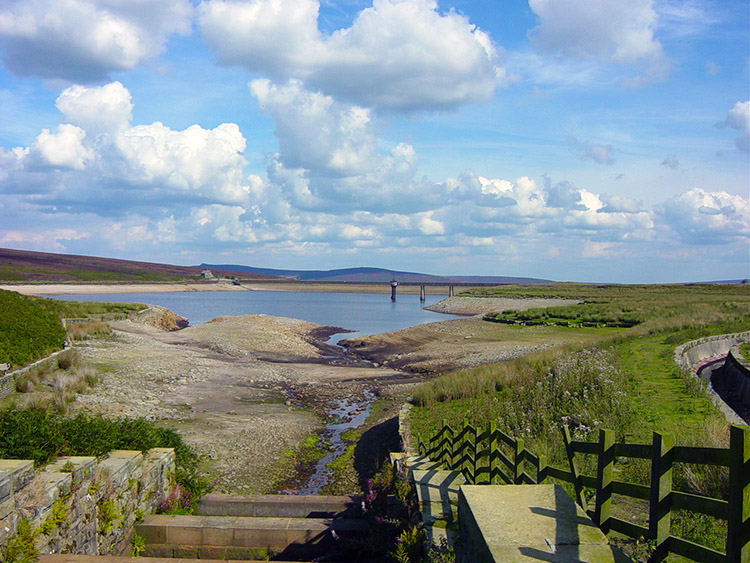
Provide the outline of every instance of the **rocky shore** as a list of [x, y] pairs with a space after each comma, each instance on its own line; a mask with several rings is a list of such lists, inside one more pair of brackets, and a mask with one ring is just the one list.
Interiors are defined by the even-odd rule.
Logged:
[[161, 310], [166, 322], [155, 322], [159, 309], [138, 319], [111, 323], [114, 333], [109, 338], [90, 341], [78, 350], [102, 373], [101, 382], [85, 394], [78, 396], [73, 410], [110, 416], [143, 417], [177, 429], [204, 459], [204, 470], [216, 482], [216, 491], [239, 494], [272, 493], [289, 480], [295, 464], [291, 454], [305, 438], [320, 431], [329, 406], [342, 397], [361, 397], [365, 389], [377, 390], [379, 386], [407, 383], [410, 379], [389, 368], [375, 368], [356, 360], [329, 357], [330, 351], [317, 336], [328, 331], [325, 327], [299, 320], [256, 315], [217, 318], [213, 322], [168, 332], [158, 325], [169, 325], [171, 312]]

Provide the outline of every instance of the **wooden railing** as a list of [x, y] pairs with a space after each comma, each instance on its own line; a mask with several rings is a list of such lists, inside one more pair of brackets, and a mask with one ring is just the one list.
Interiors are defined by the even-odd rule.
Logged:
[[[654, 541], [654, 550], [650, 561], [662, 561], [671, 552], [701, 563], [733, 563], [750, 561], [750, 427], [734, 425], [730, 427], [730, 448], [676, 447], [672, 436], [654, 432], [652, 444], [615, 443], [613, 431], [600, 429], [598, 442], [572, 441], [568, 428], [562, 428], [569, 468], [565, 469], [547, 465], [545, 459], [527, 450], [522, 439], [516, 439], [498, 430], [493, 422], [482, 430], [465, 421], [460, 429], [455, 430], [443, 421], [442, 428], [425, 443], [418, 438], [419, 453], [439, 462], [448, 469], [461, 471], [468, 482], [474, 484], [541, 484], [551, 478], [572, 484], [576, 501], [605, 533], [614, 531], [633, 538], [644, 538]], [[723, 466], [729, 469], [729, 500], [724, 500], [672, 490], [672, 476], [675, 463]], [[724, 553], [673, 535], [669, 529], [673, 510], [687, 510], [727, 521], [727, 533]], [[613, 479], [615, 462], [617, 457], [650, 460], [650, 485], [646, 486]], [[648, 527], [611, 516], [613, 494], [648, 501]], [[582, 474], [580, 468], [582, 455], [596, 456], [596, 477]], [[583, 488], [594, 489], [593, 505], [589, 505]]]

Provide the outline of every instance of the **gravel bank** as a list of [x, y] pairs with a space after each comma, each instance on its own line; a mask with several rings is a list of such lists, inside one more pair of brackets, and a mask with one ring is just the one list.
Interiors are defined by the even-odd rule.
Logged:
[[[143, 417], [177, 429], [205, 460], [204, 470], [216, 483], [216, 491], [236, 494], [271, 493], [290, 481], [294, 461], [289, 455], [305, 437], [319, 432], [329, 405], [339, 397], [361, 397], [363, 389], [375, 389], [382, 384], [400, 384], [403, 376], [391, 369], [369, 367], [355, 360], [327, 360], [325, 347], [314, 339], [325, 327], [303, 321], [257, 315], [224, 317], [208, 323], [170, 332], [141, 322], [121, 321], [112, 323], [113, 337], [94, 341], [80, 348], [82, 355], [102, 370], [102, 382], [76, 400], [74, 410], [111, 416]], [[152, 324], [154, 315], [147, 315]]]

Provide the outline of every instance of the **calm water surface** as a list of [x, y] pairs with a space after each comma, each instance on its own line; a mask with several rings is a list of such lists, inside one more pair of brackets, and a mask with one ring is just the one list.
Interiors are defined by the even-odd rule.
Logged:
[[[75, 301], [130, 302], [161, 306], [189, 319], [191, 325], [203, 323], [221, 315], [262, 314], [302, 319], [320, 324], [341, 327], [354, 332], [332, 336], [334, 343], [343, 338], [357, 337], [392, 331], [425, 323], [446, 320], [454, 316], [424, 310], [417, 295], [398, 295], [395, 304], [390, 299], [390, 292], [381, 294], [294, 292], [287, 291], [211, 291], [203, 292], [149, 293], [70, 295], [53, 297], [60, 300]], [[424, 306], [436, 302], [445, 297], [428, 295]]]

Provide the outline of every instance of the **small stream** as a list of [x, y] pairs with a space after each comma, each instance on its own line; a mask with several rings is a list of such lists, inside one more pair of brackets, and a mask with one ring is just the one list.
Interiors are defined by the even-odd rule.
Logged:
[[320, 442], [330, 444], [329, 452], [315, 464], [314, 470], [306, 485], [295, 491], [285, 491], [292, 494], [309, 495], [315, 495], [320, 494], [323, 488], [329, 481], [333, 473], [332, 469], [326, 466], [343, 453], [347, 446], [341, 436], [344, 432], [357, 428], [363, 424], [368, 417], [372, 403], [376, 395], [368, 389], [364, 393], [364, 400], [360, 401], [351, 399], [336, 399], [334, 407], [328, 412], [332, 420], [325, 426], [320, 438]]

